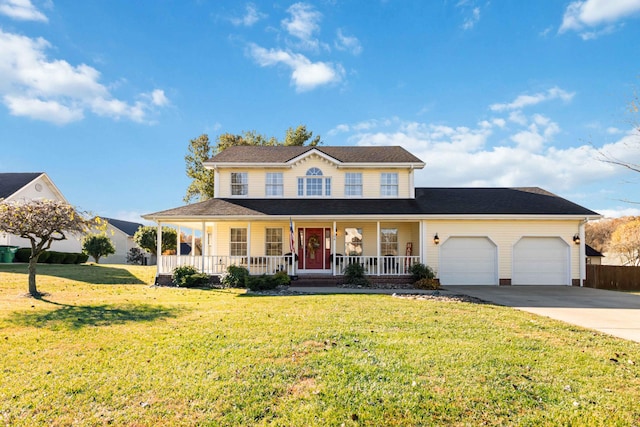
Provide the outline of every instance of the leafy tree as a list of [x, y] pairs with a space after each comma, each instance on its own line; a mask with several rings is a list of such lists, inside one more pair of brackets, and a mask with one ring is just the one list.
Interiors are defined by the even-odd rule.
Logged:
[[115, 253], [115, 248], [110, 238], [105, 234], [90, 234], [85, 236], [82, 243], [82, 248], [83, 252], [93, 257], [96, 263], [99, 263], [99, 259], [104, 256], [107, 256]]
[[[133, 237], [134, 241], [142, 248], [155, 255], [157, 255], [157, 227], [151, 226], [143, 226], [137, 230]], [[162, 252], [169, 250], [176, 250], [177, 244], [177, 231], [170, 227], [162, 227]]]
[[621, 225], [616, 228], [611, 237], [611, 250], [619, 254], [630, 265], [640, 266], [640, 219], [635, 219]]
[[203, 201], [214, 197], [214, 171], [205, 168], [203, 163], [210, 158], [212, 153], [209, 141], [208, 135], [204, 134], [190, 141], [188, 148], [188, 153], [185, 157], [186, 167], [186, 175], [193, 179], [187, 190], [184, 200], [187, 204], [194, 200]]
[[39, 256], [45, 251], [49, 249], [54, 241], [66, 240], [69, 234], [81, 234], [91, 229], [102, 229], [106, 228], [106, 222], [97, 217], [89, 218], [85, 212], [79, 212], [72, 206], [61, 201], [43, 200], [32, 200], [24, 202], [0, 202], [0, 231], [15, 235], [29, 240], [31, 244], [31, 253], [29, 257], [28, 277], [28, 294], [37, 298], [43, 295], [37, 290], [36, 281], [36, 269]]
[[593, 221], [588, 222], [585, 226], [585, 234], [586, 244], [600, 252], [608, 252], [612, 235], [616, 228], [625, 223], [634, 220], [634, 217], [624, 217], [622, 218], [610, 218]]
[[204, 164], [208, 159], [232, 146], [302, 146], [306, 144], [310, 146], [316, 146], [322, 142], [320, 136], [313, 137], [313, 132], [307, 130], [306, 125], [299, 125], [296, 129], [291, 128], [287, 129], [283, 142], [274, 137], [268, 137], [253, 131], [245, 131], [239, 135], [225, 133], [218, 136], [215, 149], [210, 144], [208, 134], [203, 134], [190, 141], [185, 159], [187, 176], [192, 179], [183, 200], [187, 203], [194, 201], [204, 201], [214, 197], [214, 171], [205, 168]]

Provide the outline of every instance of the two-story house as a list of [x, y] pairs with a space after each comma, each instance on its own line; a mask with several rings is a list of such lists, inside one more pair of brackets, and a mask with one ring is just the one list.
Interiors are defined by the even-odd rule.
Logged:
[[203, 256], [162, 255], [158, 263], [158, 274], [170, 274], [177, 265], [191, 264], [210, 274], [222, 274], [230, 264], [247, 266], [251, 274], [269, 274], [282, 269], [293, 275], [318, 274], [341, 275], [343, 267], [352, 261], [362, 263], [371, 276], [403, 276], [413, 263], [420, 262], [433, 267], [442, 284], [527, 285], [580, 285], [585, 275], [584, 223], [600, 217], [597, 213], [538, 188], [415, 188], [414, 181], [416, 170], [424, 169], [425, 163], [401, 147], [355, 147], [322, 146], [284, 147], [235, 146], [226, 149], [204, 164], [215, 171], [215, 199], [150, 214], [143, 217], [158, 224], [189, 228], [202, 236]]

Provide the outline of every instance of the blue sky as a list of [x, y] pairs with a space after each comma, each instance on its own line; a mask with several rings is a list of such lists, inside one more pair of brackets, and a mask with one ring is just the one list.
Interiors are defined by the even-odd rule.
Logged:
[[640, 0], [529, 1], [481, 0], [280, 1], [172, 0], [137, 2], [122, 0], [63, 1], [55, 0], [0, 0], [0, 172], [47, 172], [71, 203], [100, 215], [139, 221], [139, 215], [179, 206], [188, 185], [184, 160], [189, 140], [207, 132], [213, 142], [218, 134], [252, 130], [282, 139], [287, 128], [305, 124], [328, 145], [402, 145], [428, 164], [415, 175], [417, 186], [539, 186], [606, 215], [640, 214], [640, 206], [622, 200], [640, 201], [639, 175], [598, 160], [598, 151], [640, 164], [640, 137], [632, 130], [639, 117], [628, 111], [639, 81]]

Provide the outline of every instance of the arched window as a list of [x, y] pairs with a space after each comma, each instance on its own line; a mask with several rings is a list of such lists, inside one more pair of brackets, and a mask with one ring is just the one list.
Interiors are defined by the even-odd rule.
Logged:
[[310, 196], [312, 197], [331, 196], [331, 178], [329, 177], [323, 178], [323, 174], [322, 170], [316, 167], [308, 169], [305, 177], [298, 178], [298, 196]]

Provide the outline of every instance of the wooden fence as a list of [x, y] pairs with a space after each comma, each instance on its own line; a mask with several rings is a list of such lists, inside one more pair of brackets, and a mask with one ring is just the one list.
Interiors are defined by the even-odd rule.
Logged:
[[593, 288], [618, 290], [635, 291], [640, 290], [640, 267], [630, 266], [591, 265], [587, 265], [586, 278], [584, 286]]

